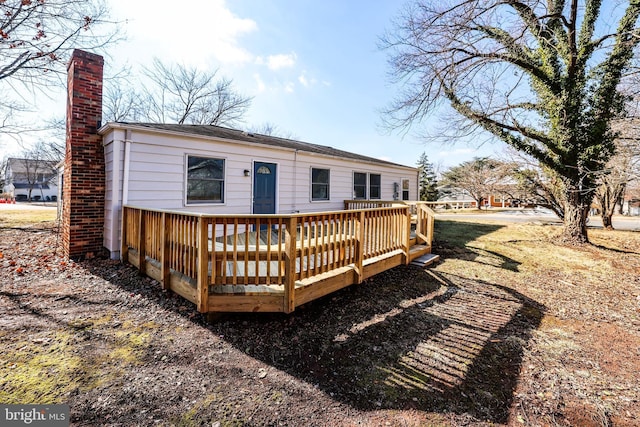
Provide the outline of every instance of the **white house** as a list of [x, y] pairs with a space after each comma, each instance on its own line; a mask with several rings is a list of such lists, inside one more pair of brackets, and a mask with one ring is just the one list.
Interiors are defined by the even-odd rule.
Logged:
[[55, 201], [58, 195], [58, 179], [56, 167], [56, 162], [43, 160], [18, 158], [8, 158], [5, 173], [4, 186], [2, 192], [8, 194], [18, 200]]
[[215, 214], [274, 214], [341, 210], [348, 199], [416, 200], [418, 193], [418, 170], [413, 168], [321, 145], [207, 125], [147, 124], [138, 123], [108, 123], [100, 128], [99, 133], [103, 137], [106, 169], [104, 246], [115, 256], [119, 250], [121, 207], [125, 204], [142, 207]]
[[72, 257], [93, 256], [105, 247], [115, 257], [119, 256], [122, 207], [128, 205], [137, 207], [212, 214], [283, 214], [343, 210], [345, 201], [355, 198], [389, 200], [416, 200], [418, 196], [418, 169], [321, 145], [207, 125], [150, 124], [142, 123], [101, 123], [102, 109], [102, 79], [103, 57], [76, 49], [71, 57], [68, 72], [67, 137], [63, 182], [62, 238], [65, 255]]

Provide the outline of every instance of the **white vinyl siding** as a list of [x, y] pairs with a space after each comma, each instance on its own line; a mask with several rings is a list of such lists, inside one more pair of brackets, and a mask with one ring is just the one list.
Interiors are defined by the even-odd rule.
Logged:
[[[112, 181], [115, 185], [114, 174], [119, 176], [118, 189], [109, 184], [107, 197], [109, 201], [105, 217], [105, 246], [113, 252], [119, 250], [119, 244], [121, 208], [124, 198], [128, 205], [142, 207], [214, 214], [250, 214], [252, 210], [252, 192], [253, 176], [244, 176], [244, 169], [253, 171], [253, 162], [278, 163], [276, 213], [285, 213], [343, 210], [344, 200], [354, 199], [353, 170], [367, 174], [367, 192], [371, 193], [369, 175], [380, 175], [379, 191], [381, 200], [392, 200], [394, 195], [394, 185], [402, 187], [402, 179], [408, 177], [410, 200], [417, 199], [417, 172], [416, 168], [365, 162], [273, 147], [201, 138], [188, 135], [173, 135], [155, 131], [132, 128], [128, 141], [125, 145], [125, 132], [121, 129], [111, 129], [104, 135], [107, 166], [107, 182]], [[224, 203], [186, 204], [186, 187], [187, 175], [185, 163], [188, 156], [224, 159]], [[329, 170], [327, 200], [312, 200], [312, 169]], [[119, 148], [119, 168], [114, 164], [111, 144]], [[124, 185], [124, 163], [128, 164], [128, 182]], [[129, 144], [128, 154], [124, 147]]]

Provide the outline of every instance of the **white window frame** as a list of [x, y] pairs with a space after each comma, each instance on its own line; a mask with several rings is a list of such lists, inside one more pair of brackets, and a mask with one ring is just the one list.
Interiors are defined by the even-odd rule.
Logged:
[[[317, 203], [330, 202], [331, 198], [331, 169], [326, 167], [321, 167], [311, 166], [309, 170], [309, 177], [310, 181], [309, 192], [309, 198], [311, 203]], [[314, 186], [313, 177], [313, 169], [320, 170], [324, 170], [328, 171], [328, 175], [327, 192], [327, 199], [314, 199], [313, 194], [313, 184]]]
[[[382, 174], [378, 173], [368, 173], [367, 182], [367, 188], [368, 196], [370, 200], [381, 200], [382, 198]], [[380, 179], [378, 186], [378, 192], [379, 196], [375, 198], [374, 199], [371, 195], [371, 190], [372, 186], [371, 181], [371, 176], [373, 175], [377, 175]]]
[[[353, 199], [356, 200], [366, 200], [368, 196], [368, 173], [359, 171], [352, 171], [352, 191]], [[364, 196], [361, 198], [357, 197], [355, 189], [355, 174], [361, 174], [365, 176], [364, 191]]]
[[[382, 174], [380, 173], [363, 172], [363, 171], [354, 170], [352, 173], [352, 195], [354, 200], [382, 200]], [[364, 197], [357, 197], [355, 189], [356, 184], [355, 181], [355, 174], [361, 174], [365, 176], [364, 193]], [[375, 175], [380, 178], [380, 182], [378, 186], [379, 196], [374, 199], [371, 195], [371, 190], [372, 186], [371, 181], [371, 176]]]
[[[226, 204], [227, 194], [227, 159], [224, 157], [217, 157], [208, 155], [187, 153], [184, 157], [184, 193], [183, 202], [184, 206], [220, 206]], [[188, 184], [189, 178], [188, 173], [189, 157], [194, 157], [218, 160], [224, 161], [223, 162], [222, 197], [222, 201], [188, 202]]]
[[[400, 187], [400, 200], [405, 201], [410, 200], [410, 194], [411, 180], [408, 178], [401, 178]], [[407, 197], [405, 200], [404, 195], [404, 182], [408, 183], [407, 193]]]

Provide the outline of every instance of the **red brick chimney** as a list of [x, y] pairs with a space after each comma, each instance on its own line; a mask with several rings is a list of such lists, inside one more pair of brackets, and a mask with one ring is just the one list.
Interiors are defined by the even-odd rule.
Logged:
[[93, 257], [103, 250], [104, 209], [105, 205], [105, 163], [102, 139], [96, 132], [101, 125], [102, 111], [102, 94], [103, 58], [98, 55], [75, 49], [68, 66], [68, 83], [66, 129], [66, 156], [64, 161], [62, 235], [65, 256], [76, 259]]

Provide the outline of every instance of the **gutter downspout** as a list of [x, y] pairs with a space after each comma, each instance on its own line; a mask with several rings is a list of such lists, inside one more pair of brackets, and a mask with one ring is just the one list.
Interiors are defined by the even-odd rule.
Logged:
[[130, 168], [130, 161], [131, 139], [132, 131], [127, 129], [125, 132], [125, 138], [124, 142], [125, 146], [124, 154], [123, 179], [123, 187], [122, 204], [123, 206], [128, 203], [129, 180]]
[[[122, 226], [124, 226], [123, 219], [124, 206], [128, 203], [129, 180], [130, 166], [130, 156], [131, 130], [127, 129], [125, 131], [124, 147], [123, 170], [122, 198], [120, 206], [118, 218], [119, 218], [120, 227], [118, 227], [118, 240], [117, 238], [118, 247], [121, 247]], [[119, 254], [120, 259], [123, 254]]]
[[[118, 195], [120, 188], [120, 171], [119, 169], [121, 153], [120, 154], [121, 141], [115, 137], [111, 143], [112, 155], [112, 164], [113, 162], [111, 181], [111, 194], [106, 194], [106, 196], [110, 196], [111, 219], [110, 217], [111, 227], [110, 245], [109, 250], [111, 259], [120, 259], [119, 249], [120, 237], [121, 207], [120, 200], [118, 199]], [[105, 234], [105, 241], [107, 236]]]
[[298, 188], [297, 181], [298, 183], [297, 174], [297, 164], [298, 150], [297, 148], [294, 152], [294, 156], [293, 177], [293, 206], [292, 213], [300, 213], [297, 209], [297, 186]]

